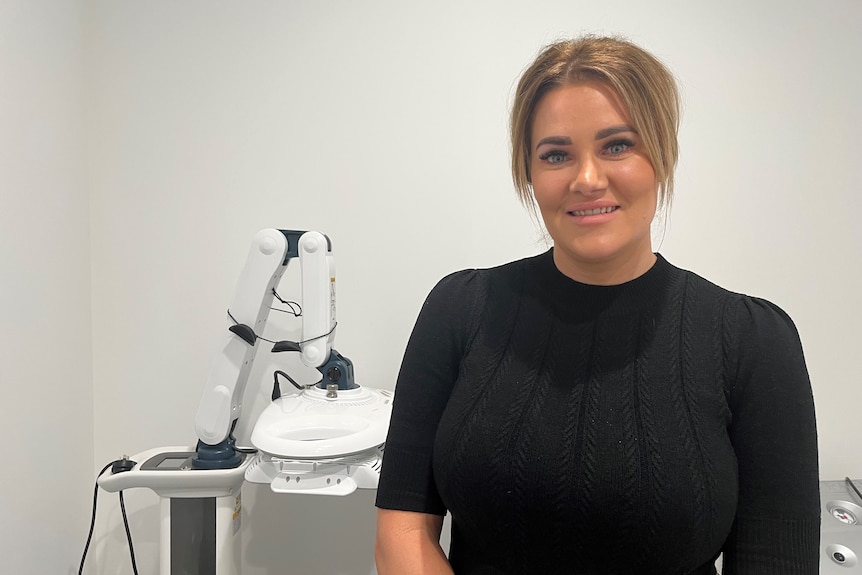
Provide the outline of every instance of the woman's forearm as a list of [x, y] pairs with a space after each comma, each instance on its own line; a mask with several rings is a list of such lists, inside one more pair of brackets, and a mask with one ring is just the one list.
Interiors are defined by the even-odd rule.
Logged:
[[375, 558], [378, 575], [453, 575], [453, 571], [440, 545], [432, 542], [400, 543], [396, 546], [390, 546], [383, 544], [378, 540], [375, 550]]
[[442, 527], [442, 517], [417, 513], [378, 509], [377, 536], [375, 544], [375, 558], [378, 575], [453, 575], [453, 571], [439, 543], [439, 538]]

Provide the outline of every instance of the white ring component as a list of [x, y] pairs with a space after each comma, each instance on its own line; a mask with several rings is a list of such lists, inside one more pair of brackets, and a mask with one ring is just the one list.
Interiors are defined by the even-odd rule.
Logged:
[[326, 398], [326, 390], [315, 387], [303, 390], [299, 394], [281, 397], [268, 405], [258, 418], [251, 436], [251, 441], [256, 448], [273, 456], [288, 459], [318, 459], [339, 457], [366, 451], [384, 443], [388, 429], [392, 406], [392, 395], [390, 391], [361, 387], [351, 390], [339, 390], [337, 398]]

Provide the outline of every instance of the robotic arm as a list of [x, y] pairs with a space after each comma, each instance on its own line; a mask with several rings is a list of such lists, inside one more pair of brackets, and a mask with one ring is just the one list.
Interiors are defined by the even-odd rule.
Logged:
[[338, 390], [354, 388], [352, 363], [332, 349], [335, 333], [335, 274], [330, 241], [320, 232], [265, 229], [255, 235], [228, 313], [231, 325], [211, 370], [195, 419], [195, 428], [199, 439], [193, 464], [198, 469], [224, 469], [239, 466], [244, 456], [235, 450], [232, 432], [241, 413], [245, 389], [263, 329], [275, 296], [275, 289], [291, 260], [298, 257], [301, 269], [303, 311], [302, 338], [299, 342], [277, 342], [272, 351], [298, 351], [305, 365], [319, 369], [323, 375], [322, 387], [336, 385]]
[[[193, 452], [186, 446], [153, 449], [136, 455], [129, 471], [102, 476], [98, 483], [110, 492], [135, 487], [151, 488], [164, 498], [225, 497], [235, 495], [243, 480], [271, 485], [273, 492], [346, 495], [358, 488], [376, 488], [391, 410], [392, 393], [355, 384], [352, 363], [332, 348], [335, 332], [335, 276], [331, 246], [328, 238], [319, 232], [264, 229], [255, 235], [228, 313], [230, 323], [212, 365], [195, 419], [197, 444]], [[236, 448], [233, 432], [242, 413], [245, 390], [260, 342], [273, 343], [261, 338], [279, 283], [290, 262], [296, 258], [300, 263], [303, 306], [301, 340], [274, 342], [272, 352], [299, 352], [304, 364], [321, 372], [320, 383], [300, 387], [299, 393], [282, 395], [274, 391], [273, 400], [257, 418], [250, 440], [258, 453], [253, 457]]]
[[[170, 574], [178, 564], [183, 573], [235, 575], [240, 572], [241, 487], [244, 481], [269, 484], [274, 492], [334, 495], [348, 495], [358, 488], [376, 488], [391, 408], [390, 392], [360, 387], [354, 383], [352, 363], [332, 349], [335, 332], [335, 273], [329, 238], [317, 232], [264, 229], [255, 235], [228, 313], [230, 323], [210, 372], [195, 419], [198, 440], [194, 453], [187, 445], [158, 448], [139, 453], [97, 479], [99, 485], [111, 493], [141, 486], [154, 490], [160, 497], [160, 574]], [[301, 387], [297, 394], [276, 394], [256, 422], [251, 439], [258, 452], [253, 457], [235, 447], [232, 433], [242, 412], [245, 389], [264, 328], [279, 283], [290, 261], [299, 258], [303, 303], [301, 340], [275, 342], [272, 351], [300, 352], [303, 363], [318, 370], [323, 375], [319, 384]]]

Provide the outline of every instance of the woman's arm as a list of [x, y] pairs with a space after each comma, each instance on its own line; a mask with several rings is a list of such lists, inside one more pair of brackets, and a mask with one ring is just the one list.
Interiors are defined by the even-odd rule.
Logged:
[[439, 543], [443, 520], [443, 516], [414, 512], [383, 509], [377, 509], [377, 533], [375, 545], [375, 559], [379, 575], [452, 575], [453, 572]]
[[723, 571], [724, 575], [813, 575], [818, 573], [820, 522], [817, 439], [813, 398], [800, 340], [793, 322], [781, 309], [766, 301], [753, 298], [743, 298], [737, 310], [735, 325], [730, 326], [738, 338], [736, 375], [731, 395], [732, 422], [729, 432], [738, 463], [739, 493], [736, 521], [724, 547]]

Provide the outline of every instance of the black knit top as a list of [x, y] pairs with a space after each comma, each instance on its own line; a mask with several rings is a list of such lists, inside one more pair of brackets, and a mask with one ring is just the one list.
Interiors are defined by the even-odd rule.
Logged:
[[557, 271], [551, 252], [491, 269], [462, 271], [444, 278], [428, 296], [408, 344], [398, 381], [376, 505], [382, 508], [452, 515], [450, 561], [456, 574], [712, 574], [715, 557], [723, 551], [723, 574], [785, 575], [818, 573], [819, 505], [816, 434], [812, 394], [799, 338], [790, 317], [768, 301], [729, 292], [658, 257], [656, 264], [643, 276], [618, 286], [593, 286], [576, 282]]

